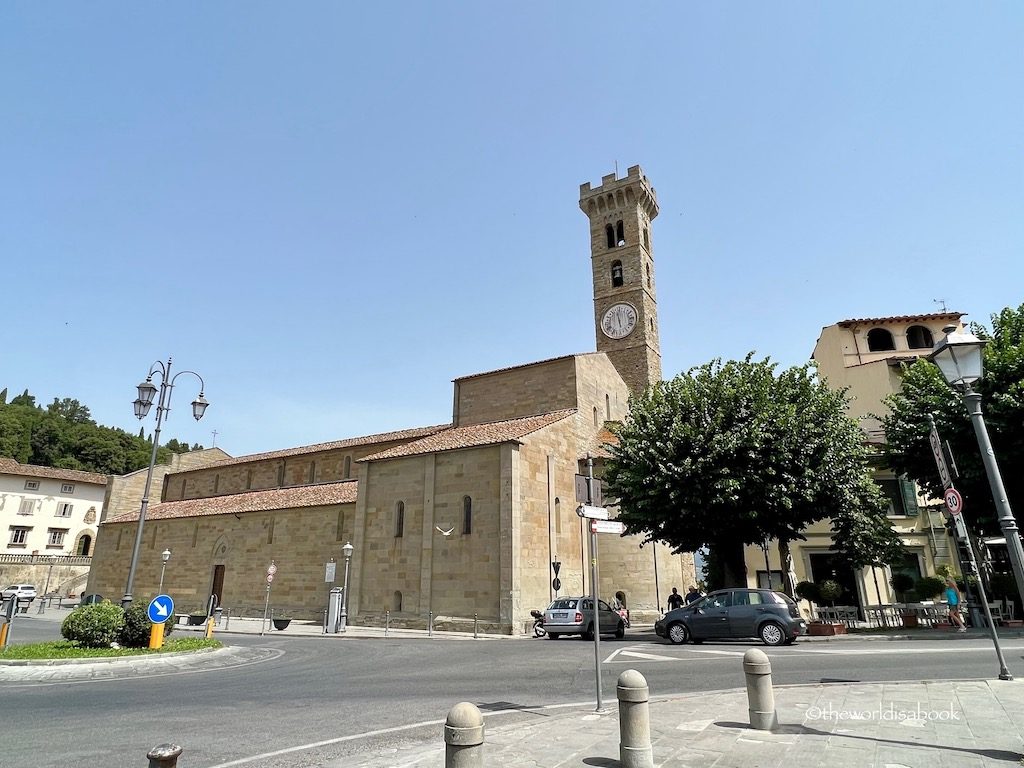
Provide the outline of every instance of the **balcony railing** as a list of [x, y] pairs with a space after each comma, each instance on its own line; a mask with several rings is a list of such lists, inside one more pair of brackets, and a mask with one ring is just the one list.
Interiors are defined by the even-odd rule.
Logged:
[[91, 556], [73, 555], [19, 554], [0, 554], [0, 563], [5, 564], [33, 564], [50, 565], [51, 559], [54, 565], [91, 565]]

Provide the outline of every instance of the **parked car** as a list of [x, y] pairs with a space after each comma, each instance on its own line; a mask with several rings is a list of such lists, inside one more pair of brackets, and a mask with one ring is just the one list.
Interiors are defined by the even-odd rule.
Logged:
[[731, 589], [712, 592], [702, 599], [668, 612], [655, 625], [656, 634], [677, 644], [715, 638], [741, 638], [754, 637], [771, 646], [793, 643], [798, 636], [806, 633], [806, 625], [795, 602], [784, 594], [762, 589]]
[[14, 584], [3, 589], [2, 594], [4, 600], [8, 599], [15, 596], [19, 601], [31, 601], [35, 599], [37, 595], [35, 586], [30, 584]]
[[[592, 640], [594, 636], [594, 609], [593, 598], [587, 596], [558, 598], [549, 605], [544, 614], [544, 628], [549, 639], [557, 639], [563, 635], [580, 635], [585, 639]], [[601, 634], [614, 634], [618, 639], [625, 636], [625, 624], [621, 616], [602, 600], [598, 600], [599, 625]]]

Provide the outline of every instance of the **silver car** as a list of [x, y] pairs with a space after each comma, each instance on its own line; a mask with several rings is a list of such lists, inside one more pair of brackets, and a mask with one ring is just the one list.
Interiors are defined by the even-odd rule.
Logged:
[[[584, 639], [592, 640], [594, 636], [594, 609], [593, 600], [590, 596], [558, 598], [549, 605], [544, 614], [544, 628], [549, 639], [557, 639], [562, 635], [581, 635]], [[618, 639], [625, 636], [625, 624], [621, 616], [616, 612], [603, 600], [598, 600], [598, 609], [600, 629], [601, 634], [614, 634]]]

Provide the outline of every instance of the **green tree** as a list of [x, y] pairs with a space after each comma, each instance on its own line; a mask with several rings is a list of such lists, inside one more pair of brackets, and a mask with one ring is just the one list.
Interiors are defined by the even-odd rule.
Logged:
[[60, 399], [54, 398], [53, 402], [47, 406], [47, 412], [60, 417], [71, 423], [93, 423], [89, 409], [81, 404], [78, 400], [67, 398]]
[[[929, 442], [929, 413], [934, 416], [940, 436], [948, 442], [960, 475], [954, 482], [964, 497], [967, 520], [980, 533], [998, 532], [997, 515], [975, 435], [961, 395], [949, 386], [936, 366], [924, 359], [904, 367], [901, 391], [887, 399], [890, 412], [882, 417], [887, 439], [887, 461], [897, 472], [911, 477], [933, 497], [940, 498], [943, 491]], [[974, 384], [975, 389], [982, 394], [982, 407], [995, 454], [1000, 466], [1010, 505], [1015, 511], [1024, 510], [1024, 473], [1009, 470], [1024, 465], [1024, 345], [1024, 307], [1008, 308], [991, 317], [991, 331], [979, 325], [971, 326], [975, 334], [989, 341], [984, 350], [985, 376]]]
[[[775, 539], [783, 543], [804, 538], [801, 531], [815, 521], [831, 517], [834, 525], [855, 514], [877, 522], [857, 525], [889, 546], [896, 537], [884, 520], [880, 494], [869, 480], [868, 456], [859, 427], [846, 414], [846, 393], [832, 390], [819, 379], [812, 365], [789, 368], [776, 375], [776, 366], [768, 360], [754, 362], [750, 354], [743, 360], [723, 363], [718, 359], [665, 382], [657, 383], [631, 401], [629, 417], [616, 431], [618, 440], [605, 474], [608, 496], [619, 499], [619, 519], [630, 533], [668, 543], [676, 552], [695, 551], [706, 545], [721, 568], [721, 585], [745, 584], [744, 545]], [[838, 551], [845, 552], [849, 541], [837, 540]]]

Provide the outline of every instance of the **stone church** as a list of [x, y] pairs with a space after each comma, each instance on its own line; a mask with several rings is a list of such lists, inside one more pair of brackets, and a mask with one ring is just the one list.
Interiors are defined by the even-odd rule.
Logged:
[[[585, 472], [589, 455], [599, 475], [612, 437], [607, 426], [625, 418], [630, 394], [661, 378], [651, 225], [659, 210], [654, 189], [637, 165], [622, 178], [606, 175], [598, 187], [581, 184], [579, 205], [589, 221], [597, 351], [535, 362], [455, 379], [452, 422], [210, 462], [165, 473], [157, 502], [148, 508], [133, 595], [138, 603], [157, 594], [163, 549], [172, 550], [163, 585], [182, 613], [204, 608], [211, 593], [233, 614], [261, 615], [267, 596], [267, 570], [272, 560], [277, 568], [269, 593], [270, 607], [298, 618], [319, 619], [327, 605], [329, 590], [343, 582], [343, 545], [351, 542], [348, 609], [350, 624], [379, 623], [388, 610], [394, 623], [422, 627], [430, 614], [444, 626], [470, 626], [478, 616], [481, 628], [516, 633], [528, 626], [530, 609], [543, 609], [555, 596], [592, 593], [588, 527], [577, 514], [577, 475]], [[635, 617], [653, 617], [673, 586], [683, 590], [695, 581], [693, 557], [628, 536], [598, 534], [599, 594], [608, 601], [621, 592]], [[99, 528], [89, 590], [116, 601], [123, 594], [138, 523], [138, 495], [123, 494]]]

